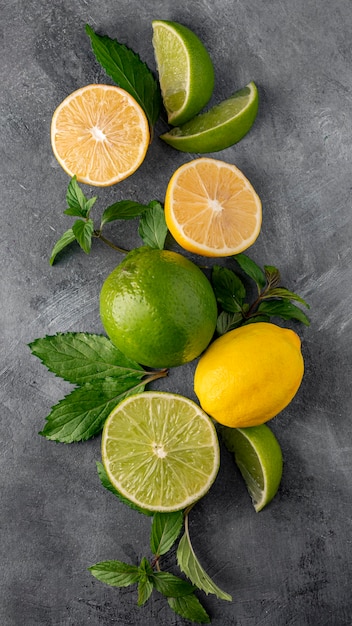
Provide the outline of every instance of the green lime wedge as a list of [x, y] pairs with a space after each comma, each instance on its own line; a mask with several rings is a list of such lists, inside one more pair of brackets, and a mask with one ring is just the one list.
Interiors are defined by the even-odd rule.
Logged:
[[161, 135], [161, 139], [174, 148], [184, 152], [197, 153], [206, 153], [220, 151], [240, 141], [250, 130], [256, 118], [258, 110], [258, 89], [253, 81], [229, 98], [216, 105], [206, 112], [198, 115], [186, 123]]
[[277, 439], [268, 426], [264, 424], [258, 426], [243, 428], [220, 427], [219, 431], [227, 449], [234, 454], [236, 463], [241, 473], [253, 502], [254, 509], [258, 512], [264, 508], [275, 496], [279, 487], [282, 475], [283, 461], [281, 449]]
[[219, 468], [219, 448], [217, 434], [213, 423], [206, 413], [194, 402], [180, 395], [171, 393], [147, 391], [127, 398], [117, 405], [108, 417], [103, 429], [102, 442], [102, 460], [109, 481], [117, 491], [130, 501], [143, 509], [166, 512], [184, 509], [205, 495], [215, 479]]
[[214, 85], [214, 68], [210, 57], [203, 44], [195, 33], [183, 25], [175, 22], [155, 19], [152, 23], [153, 35], [152, 41], [163, 101], [168, 117], [168, 122], [172, 125], [183, 124], [198, 114], [211, 98]]

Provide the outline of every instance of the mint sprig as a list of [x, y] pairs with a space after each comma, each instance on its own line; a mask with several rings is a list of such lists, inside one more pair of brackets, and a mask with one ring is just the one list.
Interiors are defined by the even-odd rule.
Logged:
[[[153, 514], [150, 542], [151, 550], [153, 554], [153, 558], [142, 557], [139, 565], [126, 563], [118, 560], [102, 561], [88, 568], [94, 577], [106, 584], [116, 587], [137, 586], [137, 605], [142, 606], [148, 601], [154, 590], [166, 598], [171, 609], [177, 614], [192, 622], [201, 624], [210, 623], [210, 617], [195, 594], [198, 590], [214, 594], [220, 598], [230, 601], [232, 597], [216, 586], [201, 566], [190, 543], [188, 525], [190, 508], [184, 511], [165, 513], [158, 512]], [[160, 557], [168, 552], [178, 539], [184, 524], [185, 532], [179, 543], [177, 551], [177, 560], [181, 570], [185, 573], [189, 580], [185, 579], [170, 572], [161, 569]], [[118, 493], [114, 493], [121, 499]], [[132, 503], [124, 502], [129, 505]]]
[[29, 345], [33, 355], [37, 356], [50, 371], [67, 381], [77, 386], [73, 391], [52, 408], [46, 419], [46, 423], [40, 434], [48, 439], [60, 442], [69, 443], [90, 439], [100, 433], [107, 417], [116, 404], [129, 395], [143, 391], [146, 385], [152, 381], [167, 375], [167, 370], [147, 371], [138, 364], [124, 356], [105, 336], [85, 333], [73, 333], [69, 332], [34, 340]]
[[116, 40], [108, 37], [99, 35], [87, 24], [86, 27], [86, 32], [90, 39], [94, 54], [98, 62], [115, 83], [132, 95], [144, 111], [147, 117], [151, 132], [160, 114], [162, 101], [160, 87], [152, 72], [147, 65], [141, 60], [139, 55], [125, 45], [120, 43]]
[[246, 277], [254, 281], [257, 291], [257, 295], [252, 302], [248, 301], [248, 295], [251, 285], [245, 285], [242, 278], [234, 271], [226, 267], [220, 266], [213, 266], [211, 280], [220, 311], [217, 322], [217, 333], [221, 335], [245, 324], [264, 321], [269, 323], [272, 317], [278, 317], [285, 320], [296, 320], [308, 326], [310, 321], [305, 312], [293, 303], [293, 301], [309, 309], [309, 305], [302, 297], [280, 285], [281, 277], [279, 270], [275, 266], [265, 265], [263, 270], [251, 259], [246, 255], [242, 253], [233, 257]]
[[77, 218], [70, 229], [66, 230], [53, 247], [50, 257], [50, 265], [54, 264], [59, 253], [75, 241], [87, 255], [91, 252], [93, 238], [99, 239], [117, 251], [124, 253], [128, 252], [105, 237], [103, 230], [105, 225], [118, 220], [131, 220], [135, 218], [140, 218], [138, 232], [144, 244], [154, 248], [163, 249], [168, 230], [166, 225], [163, 207], [158, 201], [154, 200], [147, 204], [143, 204], [132, 200], [120, 200], [107, 207], [102, 213], [98, 228], [91, 217], [91, 210], [98, 197], [87, 198], [80, 187], [74, 175], [69, 183], [66, 195], [67, 207], [64, 214]]

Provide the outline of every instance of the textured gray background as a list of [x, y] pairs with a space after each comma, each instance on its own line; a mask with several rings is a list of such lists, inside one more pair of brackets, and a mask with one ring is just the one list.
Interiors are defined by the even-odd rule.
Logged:
[[[214, 487], [192, 512], [191, 531], [198, 557], [215, 581], [234, 596], [231, 604], [209, 596], [203, 600], [216, 626], [340, 626], [352, 623], [351, 576], [351, 234], [352, 57], [351, 52], [352, 3], [348, 0], [235, 0], [83, 1], [4, 0], [0, 1], [1, 62], [0, 67], [1, 232], [0, 475], [1, 495], [0, 626], [71, 626], [146, 625], [179, 626], [187, 622], [173, 615], [162, 598], [154, 596], [143, 609], [136, 608], [136, 590], [115, 590], [95, 581], [86, 568], [97, 561], [112, 558], [135, 561], [148, 552], [150, 520], [127, 509], [101, 487], [94, 466], [99, 457], [99, 438], [79, 446], [50, 443], [37, 435], [50, 409], [69, 389], [31, 356], [27, 344], [35, 338], [61, 331], [102, 332], [98, 312], [98, 295], [103, 279], [123, 257], [96, 242], [89, 258], [73, 246], [52, 269], [47, 262], [53, 243], [72, 223], [63, 213], [68, 178], [52, 156], [49, 135], [52, 112], [66, 95], [85, 84], [108, 80], [94, 59], [84, 29], [85, 24], [132, 47], [155, 70], [151, 39], [152, 18], [174, 19], [191, 27], [207, 45], [216, 69], [215, 103], [253, 79], [260, 89], [260, 112], [251, 133], [237, 145], [215, 156], [236, 164], [249, 178], [263, 200], [263, 229], [250, 254], [255, 261], [279, 266], [285, 284], [311, 302], [311, 328], [292, 325], [302, 336], [307, 374], [293, 403], [271, 423], [282, 445], [286, 464], [279, 494], [267, 509], [256, 515], [230, 456], [223, 452], [221, 469]], [[118, 199], [130, 198], [143, 202], [164, 197], [167, 181], [177, 166], [193, 157], [174, 151], [156, 138], [145, 161], [135, 175], [114, 188], [99, 191], [96, 213]], [[155, 387], [192, 396], [193, 364], [176, 369]], [[110, 236], [129, 248], [140, 244], [135, 222], [111, 226]], [[165, 564], [173, 571], [173, 557]], [[157, 134], [166, 126], [159, 120]]]

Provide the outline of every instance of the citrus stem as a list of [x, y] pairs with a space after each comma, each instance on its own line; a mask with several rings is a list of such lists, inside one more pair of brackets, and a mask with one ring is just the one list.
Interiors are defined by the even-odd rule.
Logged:
[[160, 378], [167, 377], [168, 375], [168, 371], [170, 371], [166, 368], [152, 372], [146, 372], [146, 374], [147, 378], [142, 382], [145, 384], [147, 384], [151, 382]]

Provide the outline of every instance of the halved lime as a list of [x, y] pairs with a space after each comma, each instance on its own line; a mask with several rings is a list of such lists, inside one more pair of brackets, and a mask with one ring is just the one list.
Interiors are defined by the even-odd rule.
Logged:
[[166, 143], [181, 151], [195, 153], [204, 153], [220, 151], [238, 142], [248, 133], [256, 118], [258, 110], [258, 89], [252, 80], [248, 85], [234, 94], [229, 98], [216, 105], [206, 112], [200, 114], [181, 126], [174, 128], [160, 136]]
[[208, 52], [196, 34], [184, 25], [175, 22], [155, 19], [152, 23], [153, 35], [152, 40], [164, 105], [168, 116], [168, 120], [171, 125], [183, 124], [200, 112], [210, 99], [214, 85], [214, 68]]
[[147, 391], [127, 398], [117, 405], [108, 417], [103, 429], [102, 442], [102, 460], [108, 477], [113, 486], [126, 498], [137, 505], [150, 511], [173, 511], [183, 509], [201, 498], [209, 489], [216, 477], [219, 467], [219, 448], [216, 430], [210, 418], [197, 404], [181, 395], [163, 392]]
[[253, 502], [254, 509], [258, 512], [264, 508], [273, 498], [276, 494], [281, 481], [283, 466], [283, 461], [281, 448], [276, 437], [267, 425], [263, 424], [258, 426], [243, 428], [233, 428], [221, 426], [219, 429], [226, 448], [235, 455], [235, 461], [242, 475]]

